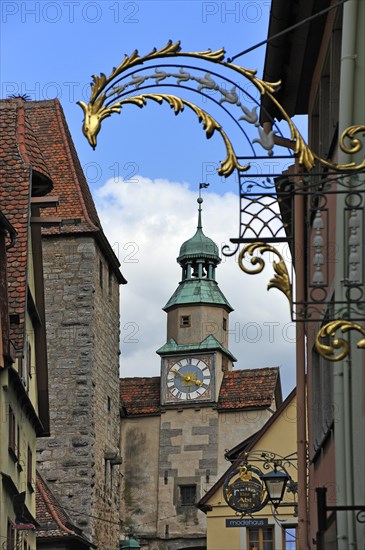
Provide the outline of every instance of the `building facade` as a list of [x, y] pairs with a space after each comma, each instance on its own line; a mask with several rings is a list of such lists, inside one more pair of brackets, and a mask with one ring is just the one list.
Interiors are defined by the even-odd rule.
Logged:
[[226, 453], [226, 458], [230, 460], [232, 464], [221, 477], [199, 501], [198, 506], [207, 516], [207, 550], [220, 550], [224, 548], [228, 550], [251, 550], [255, 548], [259, 550], [295, 550], [297, 546], [297, 525], [296, 494], [286, 491], [283, 501], [285, 506], [277, 507], [275, 519], [272, 505], [267, 505], [255, 513], [242, 516], [228, 505], [223, 493], [224, 486], [230, 475], [233, 475], [248, 455], [248, 462], [257, 467], [265, 474], [264, 463], [261, 453], [265, 452], [272, 456], [289, 457], [289, 461], [284, 461], [288, 473], [295, 484], [297, 480], [296, 437], [296, 417], [298, 412], [294, 389], [268, 421], [258, 432]]
[[40, 205], [47, 202], [47, 195], [52, 190], [53, 184], [35, 135], [33, 127], [25, 113], [24, 102], [20, 99], [0, 101], [1, 153], [0, 182], [0, 276], [1, 332], [0, 381], [0, 406], [1, 414], [0, 435], [0, 543], [2, 548], [32, 550], [36, 549], [36, 509], [35, 490], [36, 438], [49, 436], [48, 379], [47, 370], [41, 242], [41, 235], [38, 214]]
[[58, 223], [42, 230], [42, 249], [44, 260], [45, 304], [48, 343], [50, 418], [50, 437], [38, 444], [37, 462], [40, 473], [50, 490], [72, 517], [74, 524], [98, 548], [119, 548], [119, 472], [120, 454], [119, 429], [119, 284], [126, 282], [119, 270], [119, 262], [104, 234], [60, 104], [57, 100], [24, 103], [24, 108], [36, 131], [37, 139], [50, 171], [54, 186], [53, 193], [57, 200], [57, 206], [48, 209], [48, 213], [57, 218]]
[[[9, 550], [25, 536], [25, 548], [36, 549], [35, 519], [36, 461], [45, 485], [72, 517], [76, 535], [93, 548], [119, 548], [119, 466], [120, 462], [119, 399], [119, 284], [126, 282], [119, 270], [119, 262], [104, 234], [60, 105], [58, 100], [29, 102], [21, 98], [1, 100], [2, 161], [1, 170], [1, 208], [12, 225], [2, 218], [1, 243], [1, 304], [2, 350], [0, 395], [2, 416], [6, 421], [1, 424], [1, 440], [9, 443], [1, 447], [1, 536], [9, 541]], [[19, 494], [25, 493], [25, 518], [30, 526], [27, 537], [20, 532], [12, 500]], [[50, 436], [39, 441], [36, 453], [36, 436]], [[9, 245], [6, 270], [5, 245]]]
[[[297, 309], [305, 312], [304, 317], [297, 317], [297, 335], [297, 360], [308, 374], [307, 404], [302, 383], [298, 389], [302, 394], [301, 406], [308, 407], [308, 459], [309, 479], [307, 516], [305, 502], [302, 508], [304, 529], [299, 548], [319, 548], [334, 549], [363, 548], [365, 544], [365, 529], [359, 513], [365, 504], [365, 463], [364, 352], [357, 345], [360, 339], [359, 331], [351, 330], [347, 335], [340, 332], [347, 322], [353, 329], [364, 324], [364, 268], [362, 252], [364, 245], [364, 208], [365, 174], [361, 165], [363, 158], [363, 133], [365, 117], [364, 91], [365, 87], [365, 2], [351, 0], [273, 40], [267, 47], [264, 80], [283, 81], [277, 98], [289, 115], [308, 114], [308, 145], [325, 162], [318, 162], [306, 180], [306, 191], [294, 193], [295, 227], [296, 234], [292, 252], [297, 281]], [[280, 1], [272, 3], [269, 37], [329, 7], [330, 1], [298, 2], [296, 6]], [[350, 147], [340, 147], [344, 131], [351, 126], [358, 129], [359, 147], [352, 149], [353, 142], [344, 140]], [[297, 192], [299, 167], [295, 166], [283, 176]], [[332, 332], [324, 332], [319, 340], [322, 350], [316, 344], [316, 336], [333, 321], [339, 321]], [[333, 510], [326, 509], [318, 494], [323, 487], [326, 491], [327, 503]], [[265, 104], [268, 119], [280, 118], [278, 113]], [[340, 173], [334, 167], [335, 163], [343, 167]], [[361, 167], [351, 171], [351, 163]], [[339, 352], [348, 346], [349, 354]]]
[[203, 233], [201, 219], [201, 199], [199, 199], [198, 227], [195, 235], [181, 246], [178, 262], [181, 266], [182, 278], [178, 287], [164, 308], [167, 314], [167, 341], [157, 352], [161, 358], [161, 376], [148, 378], [124, 378], [120, 379], [121, 405], [121, 444], [123, 449], [121, 511], [124, 533], [132, 532], [134, 536], [145, 548], [167, 550], [206, 547], [206, 523], [204, 514], [197, 509], [196, 504], [226, 469], [225, 450], [235, 445], [262, 427], [281, 402], [279, 368], [233, 370], [234, 358], [228, 347], [229, 313], [233, 310], [219, 287], [215, 275], [220, 260], [217, 245]]

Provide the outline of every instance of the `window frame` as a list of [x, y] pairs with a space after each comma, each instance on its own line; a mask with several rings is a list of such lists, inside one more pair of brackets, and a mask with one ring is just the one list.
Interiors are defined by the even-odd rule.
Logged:
[[30, 492], [34, 492], [33, 481], [33, 454], [28, 444], [27, 453], [27, 485]]
[[[179, 495], [180, 505], [184, 507], [195, 506], [195, 505], [197, 501], [197, 485], [193, 483], [189, 484], [183, 484], [179, 485]], [[193, 499], [190, 497], [189, 492], [191, 489], [191, 494], [193, 497]]]
[[6, 549], [7, 550], [14, 550], [15, 546], [15, 531], [13, 522], [8, 517], [7, 526]]
[[181, 315], [180, 318], [180, 328], [186, 328], [191, 327], [191, 316], [189, 315]]
[[8, 409], [9, 420], [8, 429], [8, 450], [14, 461], [18, 461], [17, 450], [17, 446], [16, 437], [17, 433], [16, 424], [16, 420], [14, 412], [10, 403]]
[[294, 535], [295, 549], [297, 549], [297, 525], [286, 525], [282, 527], [282, 540], [283, 550], [287, 550], [287, 542], [291, 542], [293, 541], [288, 541], [286, 535], [286, 531], [290, 529], [294, 529]]
[[[264, 544], [269, 542], [272, 546], [271, 545], [271, 550], [275, 550], [275, 530], [273, 525], [268, 525], [261, 527], [246, 527], [247, 545], [247, 550], [251, 550], [256, 546], [250, 546], [258, 543], [258, 550], [264, 550]], [[254, 531], [258, 532], [258, 541], [253, 541], [251, 542], [250, 538], [250, 534], [253, 534]], [[264, 530], [269, 530], [271, 533], [271, 540], [264, 539]]]

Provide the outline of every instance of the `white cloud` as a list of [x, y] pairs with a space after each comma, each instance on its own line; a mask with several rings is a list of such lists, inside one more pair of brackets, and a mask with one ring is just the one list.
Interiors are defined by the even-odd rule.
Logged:
[[[161, 310], [175, 290], [181, 278], [181, 269], [176, 260], [181, 244], [195, 233], [197, 222], [197, 192], [190, 189], [187, 183], [172, 182], [162, 179], [151, 180], [141, 176], [135, 176], [132, 181], [109, 180], [98, 191], [95, 197], [98, 210], [105, 231], [121, 263], [121, 269], [129, 284], [121, 287], [121, 335], [122, 343], [121, 376], [148, 376], [159, 375], [160, 359], [155, 352], [166, 340], [166, 313]], [[295, 362], [294, 327], [290, 320], [289, 306], [284, 295], [275, 289], [267, 293], [266, 286], [273, 273], [269, 261], [263, 274], [251, 276], [245, 274], [238, 268], [237, 257], [222, 257], [222, 261], [217, 270], [217, 282], [235, 311], [230, 315], [230, 349], [237, 358], [236, 368], [250, 368], [280, 366], [284, 393], [288, 393], [295, 385]], [[237, 196], [232, 193], [221, 195], [204, 190], [203, 217], [203, 232], [215, 241], [221, 249], [222, 244], [229, 244], [229, 239], [238, 235], [239, 205]]]

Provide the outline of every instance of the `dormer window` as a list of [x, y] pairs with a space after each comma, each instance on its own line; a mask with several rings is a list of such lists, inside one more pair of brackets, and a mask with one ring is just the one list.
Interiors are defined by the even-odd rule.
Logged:
[[190, 327], [191, 325], [191, 319], [189, 315], [184, 315], [180, 317], [180, 327], [186, 328], [184, 327]]

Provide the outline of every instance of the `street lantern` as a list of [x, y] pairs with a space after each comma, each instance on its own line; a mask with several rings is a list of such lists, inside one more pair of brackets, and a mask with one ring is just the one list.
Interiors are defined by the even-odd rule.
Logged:
[[120, 543], [120, 550], [135, 549], [140, 549], [141, 547], [138, 541], [130, 534], [128, 534], [126, 539]]
[[275, 466], [274, 470], [266, 474], [262, 475], [261, 480], [264, 482], [269, 499], [273, 504], [276, 509], [282, 501], [287, 484], [289, 480], [289, 476], [284, 470], [278, 471]]

